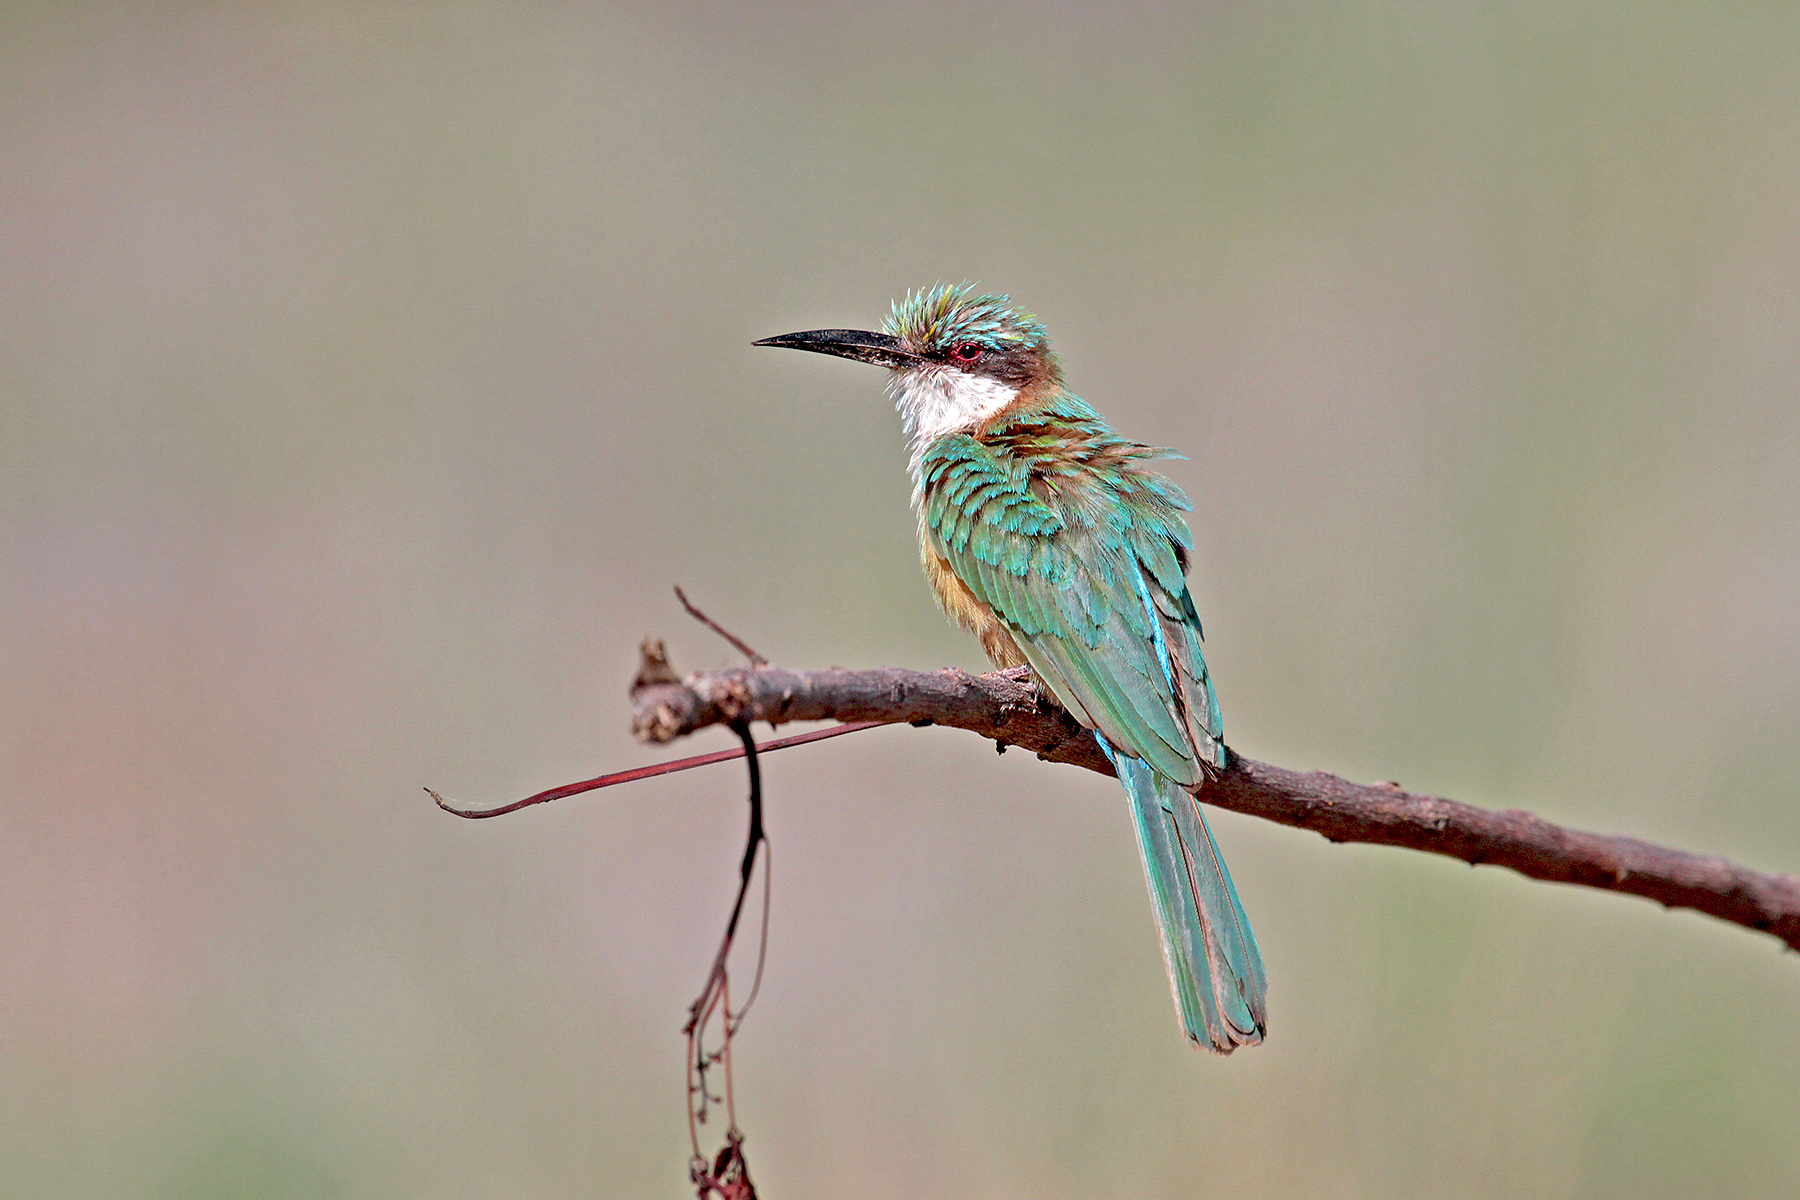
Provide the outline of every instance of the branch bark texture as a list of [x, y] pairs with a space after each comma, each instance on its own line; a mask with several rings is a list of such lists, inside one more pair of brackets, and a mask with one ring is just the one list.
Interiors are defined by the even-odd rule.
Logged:
[[[1752, 871], [1721, 858], [1680, 851], [1630, 838], [1570, 830], [1519, 810], [1497, 812], [1384, 784], [1357, 784], [1323, 772], [1299, 773], [1231, 754], [1229, 769], [1199, 792], [1206, 803], [1319, 833], [1331, 841], [1393, 845], [1511, 869], [1530, 878], [1639, 895], [1671, 907], [1684, 907], [1769, 934], [1800, 951], [1800, 876]], [[821, 720], [951, 725], [1035, 753], [1043, 759], [1113, 774], [1092, 735], [1034, 686], [1024, 668], [975, 676], [953, 669], [925, 673], [898, 668], [804, 671], [758, 666], [699, 673], [677, 682], [641, 678], [633, 690], [633, 732], [642, 741], [667, 742], [711, 725], [742, 719], [774, 723]]]

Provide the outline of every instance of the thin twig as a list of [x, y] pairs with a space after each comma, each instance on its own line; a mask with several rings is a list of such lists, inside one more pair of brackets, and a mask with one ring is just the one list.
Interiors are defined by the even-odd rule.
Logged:
[[[691, 1005], [683, 1032], [687, 1040], [686, 1064], [690, 1135], [693, 1154], [689, 1173], [703, 1197], [709, 1188], [726, 1193], [717, 1185], [734, 1155], [747, 1187], [747, 1164], [742, 1161], [742, 1134], [736, 1119], [731, 1044], [759, 989], [767, 948], [769, 845], [763, 822], [761, 781], [758, 749], [746, 720], [733, 720], [729, 726], [740, 739], [749, 774], [749, 823], [745, 849], [740, 865], [740, 884], [726, 927], [702, 990]], [[743, 1007], [733, 1014], [730, 1001], [729, 960], [760, 849], [763, 857], [765, 885], [762, 936], [759, 941], [755, 986]], [[725, 1100], [727, 1115], [727, 1148], [710, 1174], [699, 1148], [698, 1125], [706, 1120], [708, 1104], [717, 1099], [707, 1091], [707, 1071], [722, 1062], [725, 1070]], [[720, 1048], [709, 1052], [705, 1045], [705, 1031], [715, 1012], [720, 1016]]]
[[[1320, 772], [1302, 774], [1234, 755], [1227, 770], [1199, 792], [1205, 802], [1320, 833], [1331, 841], [1386, 844], [1509, 868], [1531, 878], [1639, 895], [1672, 907], [1685, 907], [1774, 936], [1800, 951], [1800, 876], [1753, 871], [1718, 857], [1685, 852], [1629, 838], [1566, 829], [1524, 811], [1493, 812], [1444, 798], [1413, 794], [1391, 784], [1362, 785]], [[633, 730], [642, 741], [669, 741], [709, 725], [736, 720], [823, 720], [950, 725], [1038, 753], [1040, 758], [1113, 774], [1092, 735], [1034, 687], [1022, 669], [976, 676], [954, 670], [921, 672], [899, 669], [801, 671], [767, 666], [713, 671], [634, 689]]]
[[689, 615], [723, 638], [747, 658], [753, 668], [767, 665], [767, 660], [742, 640], [715, 622], [690, 602], [680, 586], [675, 585], [674, 593]]
[[[604, 788], [744, 757], [746, 750], [741, 746], [616, 772], [592, 779], [559, 786], [504, 805], [483, 810], [456, 807], [430, 788], [424, 788], [440, 808], [454, 815], [469, 819], [481, 819], [500, 816], [531, 806]], [[840, 724], [824, 729], [773, 740], [757, 747], [759, 754], [810, 743], [881, 726], [886, 722], [864, 721]]]

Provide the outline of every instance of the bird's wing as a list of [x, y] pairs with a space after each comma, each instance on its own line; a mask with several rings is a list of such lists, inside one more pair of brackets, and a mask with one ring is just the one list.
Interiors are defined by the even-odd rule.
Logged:
[[1226, 766], [1220, 717], [1200, 647], [1200, 623], [1184, 578], [1186, 500], [1171, 483], [1132, 464], [1151, 452], [1108, 438], [1102, 432], [1087, 443], [1096, 452], [1072, 461], [1048, 435], [1031, 434], [992, 446], [966, 434], [940, 440], [920, 460], [921, 517], [928, 546], [1005, 625], [1040, 679], [1076, 717], [1095, 729], [1130, 798], [1166, 964], [1184, 1030], [1193, 1043], [1223, 1052], [1264, 1039], [1266, 981], [1255, 938], [1192, 791], [1208, 771]]
[[1006, 625], [1040, 679], [1076, 717], [1168, 778], [1189, 788], [1200, 784], [1206, 770], [1225, 766], [1222, 723], [1200, 647], [1200, 622], [1183, 574], [1188, 533], [1181, 515], [1187, 501], [1171, 483], [1120, 458], [1106, 468], [1050, 475], [1035, 470], [1031, 459], [994, 449], [971, 435], [954, 435], [935, 444], [920, 463], [921, 517], [927, 543]]

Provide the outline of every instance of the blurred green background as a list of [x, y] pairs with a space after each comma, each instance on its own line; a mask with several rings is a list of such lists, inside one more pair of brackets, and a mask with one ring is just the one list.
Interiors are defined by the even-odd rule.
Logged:
[[[919, 581], [898, 424], [872, 370], [748, 345], [791, 328], [874, 324], [905, 288], [970, 278], [1012, 293], [1046, 320], [1078, 389], [1132, 436], [1188, 451], [1171, 470], [1197, 502], [1195, 579], [1232, 744], [1242, 752], [1792, 869], [1800, 866], [1800, 9], [1789, 3], [1272, 3], [1044, 5], [298, 3], [12, 4], [0, 17], [0, 1193], [8, 1197], [547, 1197], [687, 1195], [679, 1027], [725, 913], [742, 832], [742, 772], [718, 767], [474, 825], [435, 811], [420, 785], [483, 804], [659, 756], [627, 738], [625, 689], [643, 633], [665, 634], [681, 670], [733, 659], [672, 603], [672, 583], [784, 665], [980, 665]], [[1177, 1034], [1128, 822], [1114, 784], [951, 732], [896, 729], [779, 756], [766, 763], [777, 875], [769, 978], [738, 1050], [739, 1107], [757, 1180], [770, 1197], [1789, 1197], [1800, 1194], [1800, 965], [1769, 938], [1652, 905], [1221, 815], [1215, 822], [1269, 960], [1271, 1040], [1225, 1061], [1188, 1051]]]

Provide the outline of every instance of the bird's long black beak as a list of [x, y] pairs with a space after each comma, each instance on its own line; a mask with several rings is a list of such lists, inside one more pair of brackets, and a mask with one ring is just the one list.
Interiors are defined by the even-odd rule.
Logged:
[[841, 357], [893, 369], [905, 367], [921, 361], [920, 357], [907, 349], [896, 337], [876, 332], [842, 329], [818, 329], [775, 336], [753, 342], [757, 346], [792, 348]]

